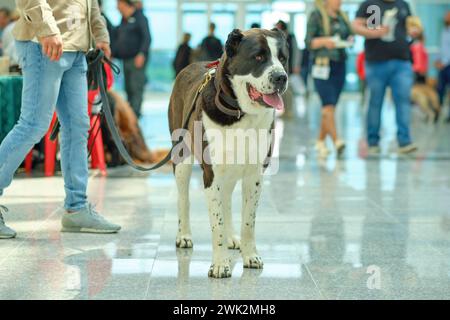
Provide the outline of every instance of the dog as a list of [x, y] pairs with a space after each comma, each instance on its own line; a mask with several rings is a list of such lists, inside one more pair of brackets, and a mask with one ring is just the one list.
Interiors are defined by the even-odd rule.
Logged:
[[[219, 62], [213, 79], [208, 82], [204, 80], [211, 71], [206, 63], [194, 63], [184, 69], [178, 76], [175, 82], [169, 105], [169, 125], [173, 140], [174, 134], [183, 128], [188, 119], [188, 132], [190, 137], [184, 140], [184, 146], [189, 145], [180, 152], [181, 158], [173, 163], [178, 192], [178, 206], [179, 226], [176, 241], [177, 248], [193, 248], [193, 243], [190, 225], [189, 206], [189, 185], [194, 158], [198, 160], [202, 169], [204, 186], [209, 212], [212, 235], [213, 256], [208, 275], [213, 278], [227, 278], [232, 276], [228, 249], [241, 250], [244, 268], [263, 269], [263, 262], [257, 250], [255, 240], [255, 218], [262, 187], [264, 172], [270, 158], [273, 141], [273, 132], [276, 110], [284, 111], [282, 96], [287, 90], [288, 82], [288, 45], [285, 36], [277, 30], [252, 29], [244, 32], [237, 29], [229, 34], [224, 53]], [[231, 204], [232, 193], [238, 181], [242, 181], [243, 205], [241, 235], [240, 239], [234, 234], [232, 221]], [[260, 132], [262, 138], [255, 143], [237, 145], [223, 140], [221, 144], [216, 136], [225, 137], [247, 130], [254, 130]], [[255, 153], [264, 154], [265, 161], [250, 162]], [[224, 157], [234, 159], [239, 156], [243, 161], [238, 163], [223, 161]], [[196, 101], [195, 98], [202, 83], [205, 87]], [[195, 129], [197, 123], [201, 124], [200, 140], [198, 140], [199, 133]]]

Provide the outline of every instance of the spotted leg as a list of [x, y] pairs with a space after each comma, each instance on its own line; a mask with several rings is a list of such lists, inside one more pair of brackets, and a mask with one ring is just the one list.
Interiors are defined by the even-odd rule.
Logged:
[[261, 183], [262, 178], [261, 175], [252, 175], [244, 178], [242, 183], [243, 195], [243, 210], [242, 215], [241, 238], [241, 251], [245, 268], [259, 269], [263, 269], [263, 262], [256, 249], [255, 236], [255, 227], [256, 211], [258, 206], [262, 188]]
[[179, 221], [178, 232], [176, 240], [176, 246], [179, 248], [192, 248], [193, 246], [192, 235], [190, 225], [190, 217], [189, 212], [190, 208], [189, 193], [189, 184], [192, 172], [192, 163], [190, 158], [184, 161], [183, 163], [179, 164], [175, 167], [175, 176], [177, 185], [178, 193], [178, 211]]
[[213, 261], [209, 273], [209, 277], [216, 278], [227, 278], [231, 277], [230, 257], [228, 253], [226, 235], [224, 223], [223, 189], [223, 184], [218, 182], [216, 176], [211, 186], [205, 189], [209, 210], [210, 221], [212, 233]]
[[224, 222], [225, 232], [227, 241], [227, 245], [228, 249], [235, 250], [240, 250], [240, 241], [238, 237], [234, 231], [232, 215], [232, 196], [234, 189], [236, 185], [236, 181], [228, 181], [224, 186], [223, 198]]

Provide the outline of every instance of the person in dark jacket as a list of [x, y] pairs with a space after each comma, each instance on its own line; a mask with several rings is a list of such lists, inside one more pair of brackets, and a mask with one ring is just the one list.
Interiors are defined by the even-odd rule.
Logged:
[[216, 26], [214, 23], [210, 23], [209, 30], [209, 34], [202, 42], [200, 46], [202, 59], [206, 61], [214, 61], [220, 59], [223, 53], [223, 46], [220, 40], [215, 35]]
[[149, 53], [151, 42], [151, 37], [148, 20], [144, 15], [142, 11], [136, 8], [136, 1], [132, 0], [118, 0], [118, 9], [123, 17], [121, 23], [115, 31], [115, 44], [113, 50], [113, 56], [123, 60], [123, 65], [125, 81], [125, 88], [129, 102], [137, 116], [140, 117], [146, 79], [145, 71], [149, 58]]
[[174, 60], [173, 65], [175, 72], [176, 76], [186, 67], [191, 63], [191, 59], [192, 49], [189, 44], [189, 43], [191, 39], [191, 34], [185, 32], [182, 43], [179, 47], [177, 51], [176, 56]]

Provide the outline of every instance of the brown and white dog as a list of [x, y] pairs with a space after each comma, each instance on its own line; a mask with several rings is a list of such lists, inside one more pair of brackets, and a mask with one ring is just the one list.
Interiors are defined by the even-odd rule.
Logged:
[[[263, 262], [256, 248], [255, 239], [255, 218], [262, 187], [262, 180], [267, 162], [267, 158], [271, 156], [272, 136], [276, 110], [283, 110], [284, 106], [281, 96], [286, 90], [288, 83], [287, 71], [288, 51], [287, 41], [282, 33], [276, 30], [253, 29], [245, 32], [234, 30], [229, 36], [214, 79], [208, 83], [195, 104], [195, 109], [189, 121], [189, 139], [185, 139], [185, 145], [189, 145], [189, 151], [182, 149], [180, 161], [174, 161], [174, 169], [178, 190], [178, 204], [179, 226], [176, 244], [179, 248], [193, 248], [189, 214], [189, 185], [194, 157], [199, 161], [203, 172], [203, 182], [208, 203], [213, 245], [213, 254], [212, 265], [209, 271], [209, 277], [222, 278], [232, 277], [228, 249], [240, 249], [245, 267], [259, 269], [263, 268]], [[196, 63], [189, 66], [180, 73], [176, 80], [170, 102], [169, 113], [169, 123], [172, 136], [177, 130], [182, 129], [190, 110], [198, 89], [203, 82], [208, 71], [207, 63]], [[242, 223], [240, 240], [234, 233], [232, 221], [231, 204], [232, 193], [236, 185], [242, 179]], [[229, 143], [241, 134], [256, 131], [261, 138], [255, 143]], [[198, 133], [195, 129], [199, 122], [201, 126], [200, 148], [191, 148], [199, 141]], [[217, 101], [228, 110], [239, 111], [237, 116], [223, 111], [223, 107], [219, 109]], [[264, 154], [264, 161], [251, 161], [255, 154]], [[234, 162], [225, 160], [237, 158], [243, 160]], [[233, 105], [226, 102], [231, 100], [237, 102]], [[218, 91], [221, 95], [218, 99]]]

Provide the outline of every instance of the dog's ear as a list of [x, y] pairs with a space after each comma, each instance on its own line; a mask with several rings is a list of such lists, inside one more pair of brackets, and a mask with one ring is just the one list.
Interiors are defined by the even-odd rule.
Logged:
[[277, 28], [273, 28], [271, 31], [278, 33], [282, 38], [286, 40], [287, 38], [285, 33], [284, 32]]
[[232, 58], [237, 52], [237, 50], [244, 36], [241, 30], [237, 29], [235, 29], [229, 34], [225, 47], [226, 53], [229, 58]]

